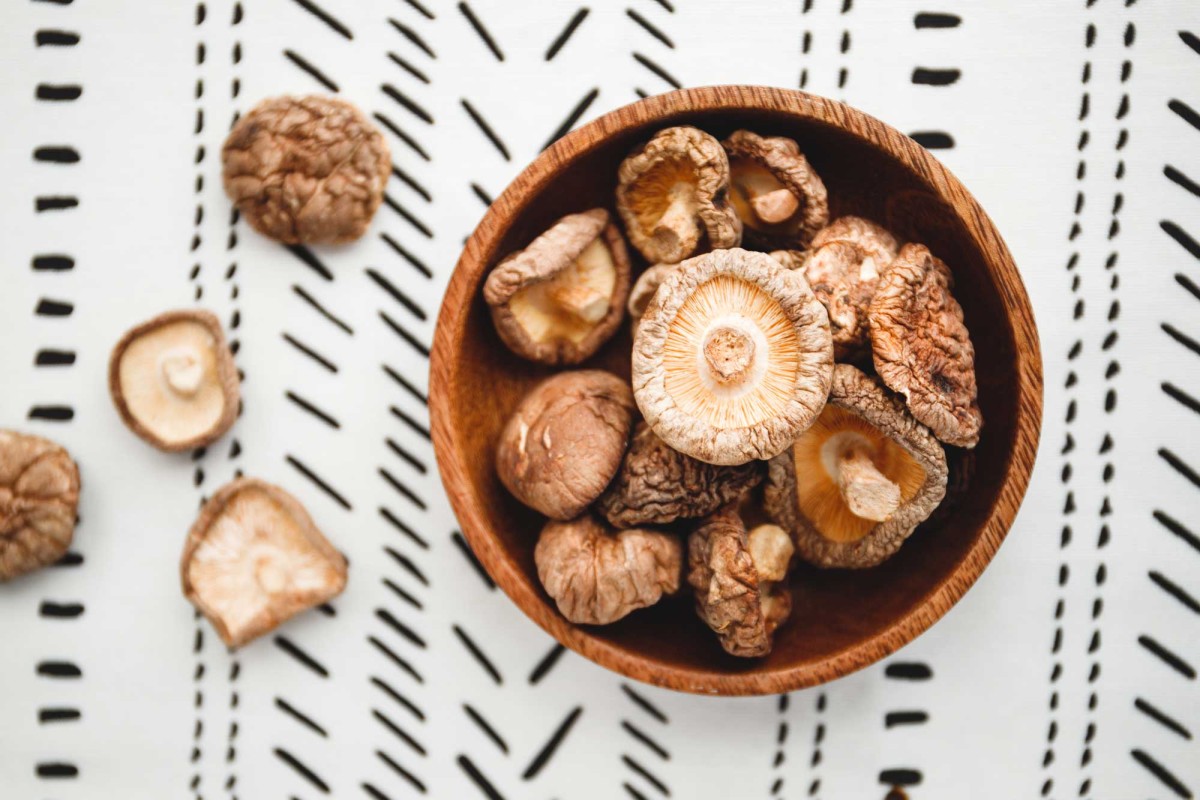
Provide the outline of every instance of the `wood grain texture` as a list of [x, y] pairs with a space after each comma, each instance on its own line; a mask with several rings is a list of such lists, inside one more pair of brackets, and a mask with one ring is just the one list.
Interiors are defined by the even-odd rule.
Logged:
[[[678, 690], [723, 695], [779, 693], [828, 681], [869, 665], [905, 645], [941, 617], [978, 578], [1006, 536], [1027, 487], [1036, 454], [1042, 412], [1042, 368], [1038, 338], [1027, 294], [1012, 258], [990, 219], [966, 189], [922, 147], [892, 128], [843, 104], [794, 91], [760, 87], [725, 86], [683, 90], [653, 97], [612, 112], [565, 136], [545, 151], [496, 200], [467, 243], [446, 292], [435, 332], [430, 383], [432, 433], [440, 474], [465, 535], [487, 571], [525, 613], [567, 647], [627, 677]], [[780, 630], [771, 656], [754, 660], [733, 659], [721, 650], [714, 635], [695, 616], [687, 593], [605, 627], [578, 627], [564, 620], [538, 583], [532, 553], [543, 520], [506, 494], [492, 467], [496, 439], [505, 420], [530, 385], [551, 371], [510, 354], [496, 337], [480, 289], [487, 272], [499, 258], [524, 245], [561, 215], [597, 206], [611, 207], [617, 165], [630, 149], [662, 127], [690, 123], [721, 137], [739, 128], [795, 138], [829, 188], [832, 216], [851, 213], [889, 222], [901, 237], [922, 241], [950, 265], [976, 348], [984, 431], [974, 454], [974, 482], [954, 508], [921, 526], [897, 556], [872, 571], [797, 569], [791, 579], [795, 601], [792, 619]], [[628, 327], [586, 364], [628, 376], [630, 341]]]

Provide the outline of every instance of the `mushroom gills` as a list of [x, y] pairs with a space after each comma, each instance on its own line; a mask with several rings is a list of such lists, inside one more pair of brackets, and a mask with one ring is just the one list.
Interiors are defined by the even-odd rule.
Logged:
[[915, 459], [896, 442], [854, 413], [829, 404], [814, 425], [797, 440], [793, 449], [798, 504], [801, 511], [824, 537], [836, 542], [851, 543], [863, 538], [879, 523], [888, 520], [898, 507], [912, 498], [925, 482], [925, 471]]
[[735, 210], [744, 223], [755, 229], [768, 229], [784, 225], [795, 216], [800, 207], [798, 198], [768, 169], [750, 159], [734, 159], [731, 163], [731, 201]]
[[697, 219], [699, 204], [696, 191], [696, 178], [689, 163], [676, 160], [668, 160], [646, 172], [638, 181], [637, 191], [631, 194], [630, 206], [654, 241], [658, 252], [680, 252], [686, 254], [694, 250], [700, 238], [700, 227]]
[[539, 342], [564, 339], [578, 345], [608, 313], [616, 284], [617, 274], [612, 255], [601, 235], [593, 240], [568, 267], [547, 280], [534, 284], [515, 293], [510, 302], [511, 311], [532, 340]]

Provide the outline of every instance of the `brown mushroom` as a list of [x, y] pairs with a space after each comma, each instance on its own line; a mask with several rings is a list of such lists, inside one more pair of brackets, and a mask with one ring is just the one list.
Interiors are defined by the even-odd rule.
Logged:
[[540, 581], [565, 618], [576, 624], [608, 625], [637, 609], [653, 605], [665, 594], [673, 594], [679, 589], [682, 569], [682, 545], [676, 537], [656, 531], [633, 529], [612, 532], [591, 515], [564, 522], [550, 521], [543, 528], [533, 554]]
[[767, 655], [772, 648], [774, 632], [790, 613], [792, 604], [790, 591], [784, 582], [793, 552], [793, 546], [787, 534], [775, 524], [758, 526], [748, 534], [744, 522], [732, 505], [708, 518], [688, 539], [688, 581], [694, 590], [696, 610], [701, 619], [718, 635], [722, 647], [733, 656], [754, 657]]
[[732, 247], [741, 242], [741, 223], [728, 203], [729, 165], [725, 152], [715, 138], [693, 126], [665, 128], [629, 155], [618, 168], [617, 208], [632, 243], [650, 263], [677, 263], [694, 254], [706, 244], [713, 249]]
[[802, 250], [785, 250], [778, 250], [772, 251], [768, 254], [779, 263], [783, 268], [791, 270], [802, 269], [809, 252]]
[[483, 289], [498, 334], [515, 353], [531, 360], [552, 365], [575, 365], [594, 354], [616, 331], [621, 321], [630, 283], [630, 264], [624, 241], [604, 208], [564, 216], [524, 249], [503, 259], [490, 273]]
[[914, 418], [928, 426], [941, 441], [961, 447], [974, 447], [979, 439], [983, 419], [978, 405], [973, 345], [963, 319], [962, 309], [952, 294], [953, 279], [949, 269], [922, 244], [906, 244], [888, 269], [881, 274], [869, 309], [870, 333], [875, 369], [886, 386], [904, 395]]
[[629, 296], [627, 307], [633, 328], [637, 326], [662, 282], [679, 268], [679, 264], [658, 264], [650, 267], [641, 274], [634, 283]]
[[635, 397], [645, 420], [668, 446], [710, 464], [737, 465], [755, 459], [767, 459], [786, 449], [820, 412], [828, 392], [833, 362], [828, 316], [800, 272], [784, 269], [768, 255], [737, 249], [715, 251], [689, 260], [662, 283], [635, 334], [631, 379]]
[[822, 567], [864, 568], [877, 565], [895, 553], [914, 530], [940, 504], [946, 490], [947, 472], [944, 450], [928, 430], [910, 416], [900, 398], [890, 393], [875, 380], [848, 364], [836, 365], [829, 402], [816, 423], [799, 437], [792, 449], [769, 462], [769, 481], [763, 496], [769, 516], [793, 533], [799, 554], [807, 561]]
[[737, 501], [762, 481], [762, 462], [753, 461], [737, 466], [719, 466], [700, 461], [670, 448], [644, 423], [639, 423], [616, 477], [596, 502], [595, 509], [617, 528], [649, 524], [666, 524], [682, 518], [704, 517], [729, 503]]
[[80, 487], [79, 469], [65, 449], [51, 441], [36, 436], [0, 429], [0, 581], [12, 579], [53, 563], [65, 554], [73, 538]]
[[224, 435], [236, 420], [239, 411], [240, 393], [237, 371], [218, 318], [208, 311], [182, 310], [162, 314], [128, 331], [115, 346], [110, 359], [108, 377], [110, 394], [122, 421], [138, 436], [157, 448], [166, 451], [179, 451], [207, 445]]
[[239, 478], [221, 488], [203, 507], [188, 536], [180, 563], [184, 596], [207, 617], [228, 647], [239, 647], [272, 630], [285, 621], [340, 594], [346, 584], [347, 561], [320, 532], [303, 506], [283, 489], [256, 479]]
[[380, 205], [391, 170], [390, 150], [382, 134], [356, 107], [338, 98], [314, 95], [305, 97], [280, 97], [264, 100], [236, 122], [222, 149], [225, 191], [240, 213], [261, 234], [286, 243], [345, 243], [361, 237]]
[[629, 386], [612, 374], [597, 370], [563, 372], [543, 380], [526, 395], [501, 432], [496, 455], [496, 470], [501, 481], [518, 500], [553, 519], [566, 520], [576, 517], [602, 493], [620, 467], [630, 433], [634, 403]]
[[730, 160], [731, 202], [744, 227], [744, 236], [748, 243], [765, 248], [783, 248], [806, 245], [813, 236], [828, 223], [829, 215], [826, 187], [793, 140], [782, 137], [763, 137], [746, 130], [738, 130], [722, 142]]

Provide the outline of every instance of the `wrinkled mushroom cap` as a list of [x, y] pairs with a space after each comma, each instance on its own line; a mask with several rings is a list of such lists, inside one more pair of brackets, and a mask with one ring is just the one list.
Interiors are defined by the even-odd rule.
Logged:
[[611, 374], [597, 369], [558, 373], [536, 385], [524, 398], [501, 432], [496, 458], [496, 470], [502, 482], [518, 500], [553, 519], [566, 520], [578, 516], [605, 488], [619, 469], [629, 439], [634, 401], [628, 384]]
[[743, 224], [746, 241], [761, 247], [782, 248], [806, 245], [815, 234], [828, 223], [829, 215], [826, 187], [793, 140], [782, 137], [763, 137], [746, 130], [738, 130], [722, 143], [730, 159], [731, 181], [731, 203]]
[[906, 244], [890, 267], [881, 274], [869, 310], [873, 358], [876, 371], [887, 386], [905, 396], [909, 410], [943, 442], [962, 447], [974, 447], [978, 441], [983, 419], [978, 405], [973, 345], [963, 319], [962, 309], [951, 293], [952, 276], [945, 264], [933, 256], [923, 244]]
[[[764, 502], [770, 516], [794, 535], [797, 550], [806, 561], [822, 567], [864, 568], [877, 565], [895, 553], [913, 531], [940, 504], [946, 490], [947, 470], [944, 450], [930, 432], [907, 412], [901, 399], [851, 365], [836, 365], [828, 406], [817, 422], [799, 437], [794, 447], [771, 460]], [[859, 493], [840, 490], [837, 459], [843, 459]], [[883, 521], [862, 517], [852, 511], [844, 495], [862, 502], [865, 513], [882, 510]]]
[[160, 450], [179, 451], [207, 445], [224, 435], [236, 421], [240, 402], [239, 382], [236, 367], [218, 319], [208, 311], [182, 310], [164, 313], [128, 331], [114, 347], [109, 364], [109, 391], [122, 421], [138, 436]]
[[543, 528], [534, 553], [539, 578], [548, 594], [553, 598], [564, 617], [576, 624], [610, 624], [637, 609], [653, 605], [665, 594], [675, 593], [680, 586], [682, 567], [682, 545], [676, 537], [653, 531], [634, 529], [613, 532], [588, 514], [568, 522], [551, 521]]
[[44, 438], [0, 429], [0, 581], [12, 579], [53, 563], [64, 555], [73, 538], [80, 487], [78, 467], [64, 448]]
[[283, 489], [256, 479], [240, 478], [222, 487], [204, 506], [189, 533], [180, 564], [184, 596], [210, 620], [222, 640], [230, 647], [238, 647], [272, 630], [291, 617], [327, 601], [341, 593], [348, 577], [346, 560], [319, 531], [302, 505]]
[[784, 268], [791, 270], [800, 269], [802, 268], [809, 252], [801, 250], [790, 250], [785, 249], [772, 251], [768, 254]]
[[664, 129], [629, 155], [618, 168], [617, 208], [632, 243], [650, 263], [677, 263], [694, 254], [705, 244], [712, 249], [732, 247], [740, 243], [742, 230], [740, 221], [728, 203], [729, 163], [721, 144], [709, 134], [689, 125]]
[[763, 465], [756, 460], [737, 466], [719, 466], [700, 461], [670, 448], [644, 423], [639, 423], [616, 477], [597, 501], [594, 509], [618, 528], [649, 524], [666, 524], [679, 519], [705, 516], [730, 503], [739, 500], [763, 479]]
[[530, 360], [553, 365], [574, 365], [593, 355], [616, 331], [622, 318], [630, 281], [630, 264], [624, 241], [603, 208], [564, 216], [526, 247], [502, 260], [489, 275], [484, 287], [484, 297], [490, 307], [497, 332], [512, 351]]
[[284, 243], [345, 243], [361, 237], [381, 203], [392, 165], [388, 145], [381, 133], [357, 108], [339, 98], [313, 95], [304, 97], [280, 97], [264, 100], [236, 122], [222, 149], [225, 191], [239, 211], [257, 232]]
[[737, 465], [753, 459], [767, 459], [787, 448], [820, 412], [828, 392], [833, 362], [828, 316], [800, 272], [784, 269], [767, 254], [731, 249], [712, 252], [687, 261], [660, 286], [635, 334], [632, 367], [633, 392], [644, 418], [664, 442], [683, 453], [712, 464]]
[[[773, 633], [791, 611], [791, 595], [787, 587], [768, 580], [763, 573], [785, 577], [792, 551], [768, 530], [752, 548], [744, 523], [731, 505], [707, 519], [688, 539], [688, 581], [694, 591], [697, 614], [718, 636], [722, 647], [733, 656], [756, 657], [768, 654], [771, 650]], [[754, 556], [771, 558], [771, 563], [763, 564], [761, 573]]]
[[665, 279], [679, 268], [679, 264], [658, 264], [650, 267], [640, 274], [634, 283], [628, 299], [627, 308], [632, 324], [635, 329], [658, 288]]

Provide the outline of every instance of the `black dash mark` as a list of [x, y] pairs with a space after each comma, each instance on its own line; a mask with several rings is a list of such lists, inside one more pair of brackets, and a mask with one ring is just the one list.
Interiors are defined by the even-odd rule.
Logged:
[[496, 585], [468, 544], [459, 532], [455, 532], [452, 536], [452, 539], [460, 551], [468, 561], [490, 590], [494, 590]]
[[436, 18], [434, 13], [417, 0], [404, 0], [407, 4], [427, 19], [432, 20]]
[[424, 500], [388, 471], [382, 468], [378, 468], [379, 475], [396, 491], [415, 505], [422, 510], [427, 510], [427, 505]]
[[337, 365], [287, 333], [283, 333], [282, 338], [296, 349], [317, 363], [331, 373], [337, 374], [338, 370]]
[[429, 267], [422, 261], [403, 247], [391, 237], [385, 233], [380, 236], [387, 245], [403, 259], [416, 269], [427, 278], [431, 278], [433, 274]]
[[550, 738], [536, 755], [522, 775], [524, 780], [531, 780], [538, 775], [554, 755], [581, 715], [584, 709], [578, 705], [566, 716], [553, 733]]
[[382, 583], [399, 598], [413, 607], [418, 610], [423, 610], [424, 606], [418, 599], [388, 578], [383, 578]]
[[888, 712], [885, 716], [885, 728], [889, 729], [901, 725], [906, 725], [923, 724], [928, 721], [928, 713], [921, 711], [897, 711], [895, 712]]
[[79, 204], [79, 198], [72, 196], [39, 196], [35, 198], [35, 211], [39, 213], [47, 211], [65, 210], [77, 207]]
[[955, 142], [953, 138], [949, 133], [937, 131], [917, 131], [909, 134], [910, 137], [921, 146], [929, 150], [946, 149], [951, 149], [955, 147]]
[[303, 763], [287, 751], [276, 746], [273, 751], [276, 756], [286, 763], [294, 770], [303, 777], [324, 794], [330, 794], [330, 787], [319, 776]]
[[1163, 661], [1167, 665], [1190, 680], [1194, 680], [1196, 676], [1195, 669], [1181, 658], [1148, 635], [1140, 635], [1137, 640], [1140, 645]]
[[435, 238], [431, 229], [412, 213], [407, 210], [389, 195], [385, 193], [383, 198], [386, 205], [394, 211], [423, 235], [429, 239]]
[[923, 663], [915, 662], [892, 662], [885, 667], [885, 676], [894, 679], [922, 681], [932, 679], [933, 673], [929, 666]]
[[347, 499], [317, 475], [309, 468], [297, 459], [289, 454], [284, 457], [287, 462], [324, 492], [347, 511], [352, 510], [352, 505]]
[[[565, 652], [566, 648], [560, 644], [555, 644], [538, 663], [530, 674], [528, 682], [532, 685], [537, 685], [550, 671], [557, 663]], [[457, 539], [461, 539], [461, 535], [456, 533]], [[494, 587], [491, 582], [489, 577], [489, 584]]]
[[464, 711], [467, 715], [496, 746], [506, 755], [509, 753], [509, 748], [506, 742], [500, 734], [487, 721], [478, 711], [468, 704], [464, 703], [462, 707]]
[[928, 68], [918, 67], [913, 70], [911, 78], [912, 83], [916, 85], [947, 86], [954, 84], [961, 78], [961, 70], [956, 68]]
[[1198, 54], [1200, 54], [1200, 39], [1194, 34], [1188, 31], [1179, 31], [1178, 33], [1181, 40], [1190, 48]]
[[481, 666], [489, 675], [497, 685], [503, 685], [503, 680], [499, 671], [467, 633], [459, 625], [455, 624], [451, 628], [460, 641]]
[[592, 88], [576, 105], [543, 146], [543, 151], [565, 134], [570, 131], [599, 95], [599, 88]]
[[67, 102], [76, 100], [82, 95], [83, 87], [73, 84], [51, 84], [39, 83], [36, 88], [36, 98], [43, 101], [60, 102]]
[[498, 61], [504, 62], [504, 56], [497, 43], [486, 28], [468, 5], [464, 2], [459, 2], [457, 6], [458, 9], [466, 19]]
[[670, 756], [669, 752], [655, 741], [651, 737], [628, 721], [623, 720], [621, 724], [623, 729], [634, 738], [646, 746], [664, 760], [669, 760]]
[[370, 643], [394, 664], [409, 675], [420, 684], [424, 683], [423, 677], [420, 674], [407, 660], [398, 655], [377, 638], [373, 636], [368, 636], [368, 642]]
[[427, 85], [430, 83], [430, 79], [425, 73], [397, 54], [389, 51], [387, 57], [419, 81]]
[[1200, 401], [1168, 382], [1163, 382], [1160, 387], [1164, 393], [1190, 410], [1200, 414]]
[[485, 207], [490, 206], [494, 199], [480, 186], [476, 183], [472, 182], [470, 186], [476, 197], [479, 198]]
[[375, 616], [393, 630], [414, 645], [421, 649], [427, 649], [427, 644], [423, 638], [406, 625], [398, 620], [386, 609], [379, 608], [375, 610]]
[[376, 709], [372, 709], [372, 716], [399, 739], [404, 742], [416, 752], [423, 756], [427, 755], [427, 750], [420, 742], [408, 733], [384, 714]]
[[365, 272], [375, 283], [396, 301], [402, 305], [421, 321], [427, 320], [427, 313], [402, 291], [379, 272], [373, 268], [368, 267]]
[[663, 794], [667, 796], [671, 796], [671, 792], [665, 783], [638, 762], [628, 755], [622, 755], [622, 761], [628, 768], [636, 773], [652, 784]]
[[1200, 487], [1200, 475], [1189, 465], [1167, 448], [1160, 448], [1157, 453], [1166, 463], [1195, 486]]
[[668, 717], [647, 699], [627, 685], [623, 683], [620, 687], [629, 699], [660, 722], [665, 724], [668, 723]]
[[328, 738], [328, 734], [324, 727], [280, 697], [275, 697], [275, 706], [301, 724], [324, 738]]
[[428, 124], [433, 124], [434, 120], [431, 114], [425, 109], [417, 103], [409, 98], [390, 84], [381, 84], [381, 91], [419, 119]]
[[1177, 99], [1173, 99], [1168, 102], [1168, 108], [1186, 122], [1193, 127], [1200, 130], [1200, 115], [1188, 105]]
[[52, 564], [53, 567], [75, 567], [83, 564], [84, 559], [81, 554], [74, 552], [68, 552], [57, 561]]
[[353, 40], [353, 33], [342, 23], [310, 0], [294, 0], [300, 7], [312, 14], [333, 30], [348, 40]]
[[385, 443], [391, 451], [407, 463], [414, 469], [421, 474], [427, 474], [428, 468], [426, 464], [389, 437], [385, 439]]
[[1173, 339], [1193, 352], [1200, 355], [1200, 344], [1168, 323], [1162, 323], [1160, 327], [1166, 333]]
[[421, 709], [392, 687], [380, 678], [372, 676], [370, 682], [387, 695], [416, 718], [422, 722], [426, 720], [426, 715]]
[[627, 782], [623, 782], [622, 785], [629, 796], [635, 800], [649, 800], [646, 796]]
[[424, 405], [428, 405], [428, 400], [426, 395], [401, 375], [385, 363], [382, 367], [386, 374], [416, 399]]
[[412, 347], [426, 359], [431, 355], [428, 346], [407, 331], [384, 312], [380, 311], [379, 315], [389, 328]]
[[503, 142], [488, 123], [470, 103], [464, 98], [460, 100], [460, 104], [481, 131], [503, 157], [505, 161], [510, 161], [511, 159], [508, 149]]
[[291, 390], [287, 390], [284, 395], [295, 405], [323, 422], [327, 425], [335, 429], [341, 429], [340, 422], [331, 415], [319, 408], [309, 401], [301, 397]]
[[83, 603], [58, 603], [50, 601], [43, 601], [39, 607], [39, 615], [47, 618], [70, 619], [77, 618], [83, 614], [85, 609]]
[[915, 15], [914, 20], [914, 27], [917, 29], [945, 29], [958, 27], [961, 23], [961, 17], [955, 14], [945, 13], [922, 12]]
[[1187, 800], [1193, 797], [1192, 791], [1172, 773], [1156, 760], [1140, 749], [1132, 749], [1130, 755], [1137, 762], [1168, 788], [1178, 796]]
[[57, 46], [70, 47], [78, 44], [81, 40], [79, 34], [72, 32], [60, 30], [46, 29], [41, 29], [35, 32], [35, 42], [37, 47], [48, 46]]
[[72, 662], [62, 661], [42, 661], [36, 667], [36, 674], [43, 677], [73, 679], [82, 677], [82, 672], [80, 668]]
[[910, 786], [919, 785], [922, 780], [922, 775], [918, 770], [905, 768], [892, 769], [884, 770], [879, 773], [879, 782], [886, 785], [893, 786]]
[[418, 142], [401, 129], [391, 120], [383, 114], [376, 112], [373, 115], [376, 120], [403, 142], [420, 157], [427, 162], [431, 160], [430, 156]]
[[558, 54], [579, 26], [591, 11], [586, 7], [580, 9], [574, 14], [565, 27], [554, 40], [545, 53], [545, 60], [550, 61]]
[[36, 148], [33, 152], [33, 159], [39, 162], [63, 164], [72, 164], [77, 163], [81, 160], [79, 152], [75, 148], [68, 146], [43, 146]]
[[35, 357], [35, 366], [68, 366], [74, 364], [76, 360], [76, 355], [74, 351], [69, 351], [46, 349], [38, 351]]
[[46, 271], [57, 272], [74, 270], [75, 260], [67, 255], [41, 255], [33, 257], [31, 264], [33, 270], [38, 271]]
[[62, 422], [69, 421], [74, 418], [74, 410], [72, 407], [63, 405], [38, 405], [31, 408], [28, 414], [28, 419], [37, 419], [49, 421]]
[[1200, 300], [1200, 287], [1193, 281], [1185, 275], [1178, 273], [1175, 276], [1175, 281], [1197, 299]]
[[298, 258], [303, 263], [314, 271], [324, 279], [331, 282], [334, 278], [333, 273], [322, 263], [316, 257], [308, 248], [302, 245], [286, 245], [285, 248]]
[[1153, 570], [1148, 573], [1151, 580], [1158, 586], [1181, 603], [1187, 608], [1195, 613], [1200, 614], [1200, 603], [1185, 590], [1159, 572]]
[[669, 13], [674, 13], [675, 10], [673, 4], [668, 0], [656, 0], [657, 3], [662, 7]]
[[328, 310], [318, 301], [314, 298], [302, 287], [298, 285], [293, 285], [292, 288], [294, 293], [301, 298], [320, 314], [339, 328], [349, 335], [353, 335], [353, 330], [348, 324]]
[[429, 545], [426, 539], [418, 534], [413, 529], [398, 518], [388, 508], [380, 507], [378, 510], [381, 516], [391, 524], [395, 528], [418, 544], [423, 549], [429, 549]]
[[1200, 259], [1200, 244], [1195, 239], [1173, 222], [1166, 220], [1160, 221], [1160, 228], [1166, 233], [1195, 258]]
[[430, 586], [430, 581], [420, 569], [411, 560], [401, 553], [393, 548], [385, 545], [384, 551], [403, 568], [407, 571], [424, 586]]
[[77, 720], [81, 718], [81, 713], [78, 709], [68, 708], [41, 708], [38, 713], [38, 719], [40, 724], [55, 722], [64, 722]]
[[397, 31], [431, 58], [436, 60], [436, 55], [429, 45], [414, 31], [402, 23], [390, 17], [388, 21]]
[[381, 751], [376, 751], [376, 755], [395, 772], [416, 788], [421, 794], [425, 794], [427, 790], [424, 784], [413, 774], [403, 767], [393, 759]]
[[282, 636], [276, 636], [274, 640], [275, 644], [282, 650], [294, 658], [307, 668], [314, 672], [323, 678], [328, 678], [330, 673], [326, 668], [310, 655], [301, 649], [290, 640]]
[[284, 56], [296, 66], [309, 75], [327, 89], [332, 92], [336, 93], [340, 91], [338, 84], [307, 60], [291, 49], [285, 49], [283, 52]]
[[403, 171], [394, 164], [392, 166], [392, 174], [418, 194], [427, 202], [432, 202], [432, 196], [428, 190], [415, 179]]
[[648, 21], [645, 17], [632, 8], [628, 8], [626, 11], [627, 16], [653, 37], [669, 48], [674, 49], [674, 42], [661, 30]]
[[74, 305], [68, 302], [51, 300], [42, 298], [38, 303], [35, 309], [35, 314], [42, 316], [60, 317], [69, 316], [73, 313]]
[[492, 784], [466, 755], [459, 755], [457, 759], [457, 763], [464, 772], [485, 796], [490, 800], [505, 800]]
[[640, 53], [633, 52], [633, 58], [640, 64], [654, 74], [676, 89], [682, 88], [682, 84], [663, 68], [652, 60]]
[[1141, 712], [1186, 740], [1192, 740], [1192, 733], [1183, 725], [1145, 700], [1139, 697], [1135, 701], [1134, 705]]
[[46, 779], [72, 779], [78, 777], [79, 773], [79, 768], [72, 764], [63, 762], [45, 762], [36, 764], [36, 774], [39, 778]]

